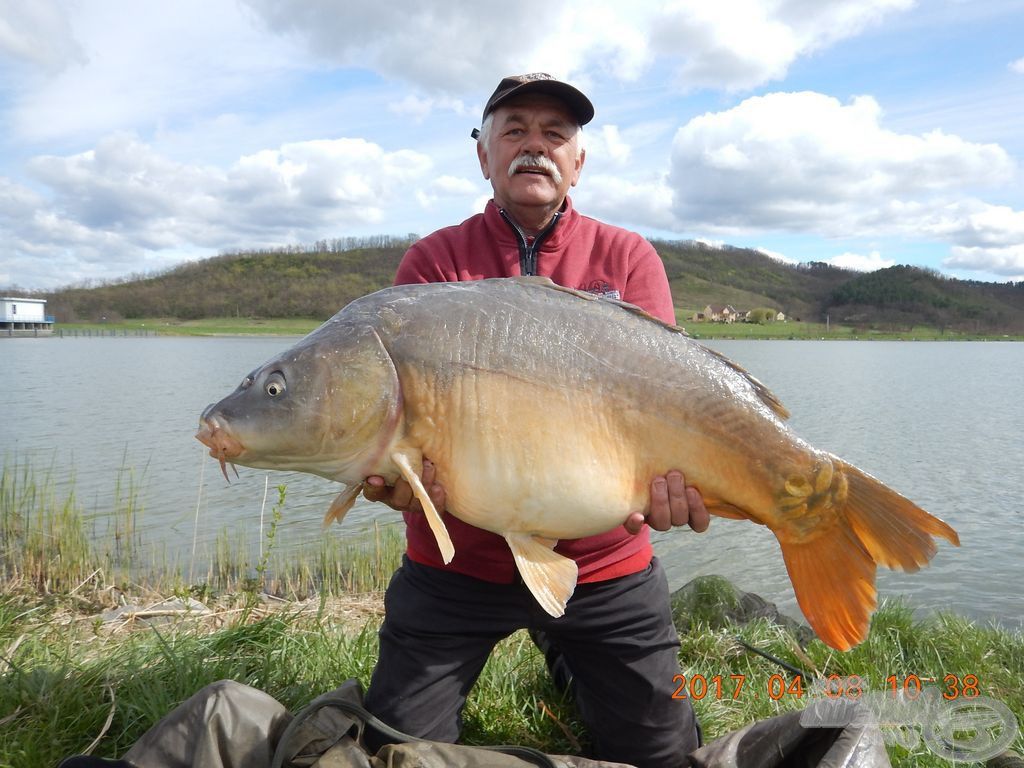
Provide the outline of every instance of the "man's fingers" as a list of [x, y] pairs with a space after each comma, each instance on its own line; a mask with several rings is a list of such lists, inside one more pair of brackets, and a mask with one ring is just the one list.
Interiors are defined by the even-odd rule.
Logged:
[[650, 507], [645, 521], [654, 529], [660, 531], [667, 531], [671, 526], [671, 509], [669, 501], [669, 493], [667, 477], [659, 476], [652, 481], [650, 492]]
[[[671, 470], [665, 476], [655, 477], [650, 486], [650, 503], [645, 520], [650, 527], [659, 531], [666, 531], [675, 526], [687, 525], [696, 532], [703, 532], [709, 527], [710, 517], [699, 490], [691, 486], [686, 486], [683, 474], [677, 470]], [[632, 533], [636, 532], [631, 526], [635, 520], [632, 514], [627, 520], [626, 529]]]
[[421, 511], [417, 500], [415, 508], [410, 505], [415, 501], [413, 491], [411, 485], [403, 478], [399, 478], [396, 482], [392, 492], [390, 502], [393, 507], [397, 509], [403, 510], [408, 508], [411, 511]]
[[669, 471], [666, 476], [668, 503], [671, 526], [685, 525], [690, 522], [690, 513], [687, 494], [683, 476], [679, 471]]
[[689, 525], [692, 530], [699, 533], [706, 531], [710, 523], [710, 514], [705, 505], [702, 497], [700, 493], [696, 488], [688, 487], [686, 491], [688, 499], [689, 515]]
[[624, 526], [628, 533], [635, 535], [641, 531], [646, 520], [643, 514], [639, 512], [631, 512], [624, 524]]

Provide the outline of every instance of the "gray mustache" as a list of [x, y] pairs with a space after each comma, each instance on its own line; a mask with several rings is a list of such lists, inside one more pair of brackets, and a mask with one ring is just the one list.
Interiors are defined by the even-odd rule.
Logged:
[[516, 157], [510, 164], [508, 171], [508, 176], [511, 177], [520, 169], [524, 167], [538, 168], [548, 173], [552, 178], [556, 185], [561, 183], [562, 177], [557, 167], [554, 162], [544, 155], [534, 154], [524, 154]]

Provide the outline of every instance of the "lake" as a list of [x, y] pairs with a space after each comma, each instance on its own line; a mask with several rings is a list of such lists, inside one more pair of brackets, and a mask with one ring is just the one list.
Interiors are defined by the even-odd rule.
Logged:
[[[707, 345], [727, 355], [767, 384], [791, 411], [790, 426], [816, 447], [829, 450], [883, 480], [956, 528], [963, 544], [958, 550], [942, 542], [931, 566], [914, 575], [879, 570], [880, 595], [903, 595], [917, 609], [945, 608], [981, 621], [993, 619], [1016, 629], [1024, 625], [1024, 600], [1021, 596], [1024, 477], [1024, 344], [1007, 342], [708, 341]], [[222, 531], [256, 549], [266, 482], [270, 485], [266, 517], [276, 499], [275, 485], [287, 483], [287, 500], [274, 547], [300, 546], [323, 538], [319, 522], [340, 486], [315, 477], [242, 468], [229, 485], [194, 436], [201, 410], [236, 387], [245, 374], [296, 341], [284, 338], [94, 338], [0, 339], [0, 367], [7, 382], [0, 419], [0, 450], [8, 467], [29, 460], [37, 475], [50, 469], [59, 488], [73, 488], [77, 499], [102, 532], [104, 516], [114, 507], [117, 488], [133, 487], [142, 507], [136, 527], [149, 555], [201, 573]], [[707, 534], [678, 531], [655, 535], [655, 546], [675, 587], [700, 574], [719, 574], [799, 615], [776, 541], [768, 530], [747, 522], [714, 518]], [[340, 540], [379, 521], [396, 523], [396, 513], [361, 501], [344, 522], [325, 534]]]

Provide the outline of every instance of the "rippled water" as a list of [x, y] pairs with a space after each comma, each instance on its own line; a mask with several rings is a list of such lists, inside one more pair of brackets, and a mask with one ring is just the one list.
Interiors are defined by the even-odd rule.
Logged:
[[[962, 540], [959, 550], [942, 543], [931, 567], [917, 574], [880, 573], [882, 595], [902, 594], [922, 609], [940, 606], [978, 619], [997, 618], [1014, 627], [1024, 622], [1024, 599], [1021, 594], [1024, 517], [1024, 402], [1024, 343], [721, 341], [708, 344], [740, 363], [769, 386], [792, 411], [791, 426], [814, 445], [833, 452], [873, 474], [956, 527]], [[152, 555], [186, 565], [208, 559], [218, 533], [227, 528], [235, 539], [256, 547], [265, 482], [272, 486], [267, 515], [278, 483], [287, 482], [287, 500], [276, 546], [296, 545], [321, 538], [320, 519], [340, 486], [315, 477], [239, 468], [241, 477], [228, 485], [193, 436], [201, 409], [231, 391], [248, 371], [293, 343], [293, 338], [53, 338], [0, 340], [0, 361], [7, 385], [0, 417], [0, 441], [7, 465], [29, 459], [36, 470], [52, 467], [58, 485], [74, 488], [80, 504], [98, 516], [97, 531], [103, 536], [103, 516], [111, 509], [118, 480], [134, 483], [143, 507], [137, 526]], [[795, 603], [778, 547], [769, 531], [749, 523], [716, 518], [705, 535], [681, 531], [657, 535], [656, 546], [676, 587], [698, 574], [719, 573], [795, 612]], [[376, 520], [395, 522], [395, 514], [362, 502], [328, 536], [341, 537]]]

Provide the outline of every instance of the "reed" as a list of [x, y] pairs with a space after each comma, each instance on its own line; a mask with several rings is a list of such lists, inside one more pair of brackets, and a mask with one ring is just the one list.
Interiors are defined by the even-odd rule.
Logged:
[[80, 592], [134, 584], [165, 595], [184, 591], [265, 593], [289, 599], [303, 599], [323, 591], [330, 595], [384, 590], [405, 548], [397, 527], [376, 525], [365, 533], [338, 542], [322, 538], [310, 544], [282, 549], [276, 531], [286, 503], [286, 486], [279, 486], [258, 554], [250, 551], [247, 532], [225, 528], [218, 533], [206, 572], [198, 576], [174, 562], [156, 558], [138, 530], [138, 519], [145, 511], [141, 499], [142, 481], [133, 470], [122, 468], [116, 476], [111, 513], [88, 516], [75, 496], [73, 479], [59, 489], [52, 466], [41, 471], [27, 462], [5, 462], [0, 473], [0, 580], [8, 586], [18, 584], [40, 593]]

